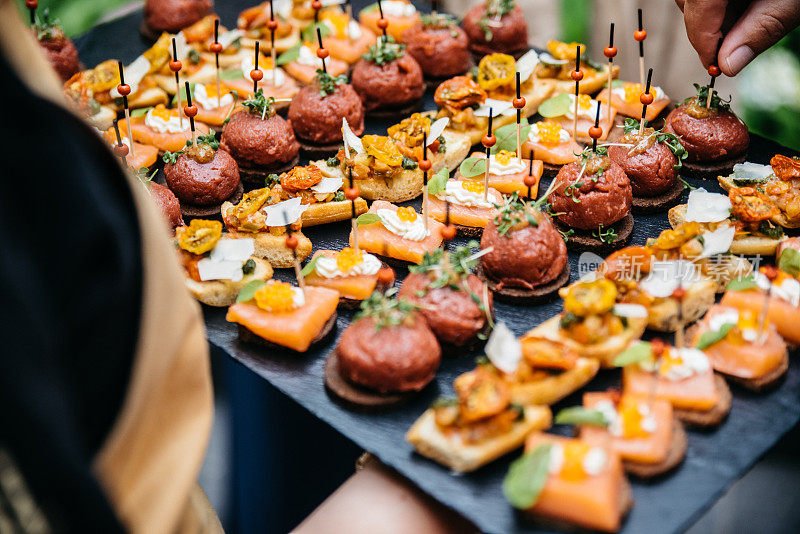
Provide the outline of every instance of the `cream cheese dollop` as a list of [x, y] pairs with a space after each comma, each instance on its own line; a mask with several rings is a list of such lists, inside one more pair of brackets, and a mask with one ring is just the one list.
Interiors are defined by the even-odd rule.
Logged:
[[174, 115], [170, 112], [170, 119], [166, 120], [153, 114], [154, 108], [147, 112], [145, 119], [145, 125], [151, 129], [159, 133], [178, 133], [186, 131], [190, 128], [190, 121], [187, 119], [182, 120], [178, 115]]
[[[626, 92], [624, 87], [618, 87], [612, 89], [612, 94], [618, 97], [624, 101], [626, 101]], [[654, 90], [656, 94], [654, 100], [659, 100], [665, 98], [666, 94], [660, 86], [652, 87], [651, 85], [651, 90]]]
[[497, 159], [496, 154], [492, 154], [490, 157], [490, 174], [498, 176], [518, 174], [525, 171], [527, 168], [527, 164], [515, 156], [509, 159], [508, 163], [504, 164]]
[[207, 110], [216, 109], [229, 106], [233, 103], [233, 95], [229, 93], [222, 95], [219, 99], [219, 106], [218, 104], [218, 100], [216, 96], [209, 97], [206, 90], [205, 86], [201, 84], [196, 84], [194, 90], [194, 101], [202, 108]]
[[414, 221], [404, 221], [400, 219], [395, 211], [388, 209], [378, 209], [377, 213], [384, 227], [391, 232], [405, 239], [418, 242], [424, 240], [430, 235], [430, 231], [425, 229], [425, 225], [423, 221], [422, 216], [418, 216]]
[[310, 66], [319, 69], [321, 69], [323, 65], [322, 61], [309, 47], [305, 46], [300, 46], [298, 58], [295, 61], [300, 64]]
[[680, 364], [671, 365], [663, 376], [669, 380], [674, 381], [680, 381], [688, 378], [694, 375], [708, 371], [710, 368], [710, 363], [707, 356], [700, 350], [693, 348], [681, 348], [683, 349], [672, 348], [671, 351], [679, 351], [681, 362]]
[[467, 207], [493, 208], [492, 199], [496, 203], [501, 202], [495, 196], [490, 193], [489, 200], [484, 200], [483, 194], [477, 193], [463, 188], [463, 181], [457, 180], [451, 180], [447, 182], [445, 190], [440, 192], [436, 195], [441, 201], [446, 201]]
[[382, 9], [385, 16], [406, 17], [413, 16], [416, 12], [416, 8], [411, 4], [403, 1], [395, 0], [382, 1]]
[[376, 256], [362, 251], [362, 261], [354, 266], [346, 272], [340, 271], [335, 257], [321, 256], [316, 260], [315, 271], [321, 276], [328, 279], [341, 277], [361, 275], [370, 276], [376, 274], [383, 264]]
[[[593, 121], [596, 117], [597, 109], [601, 102], [591, 99], [589, 108], [583, 108], [579, 101], [578, 110], [578, 118], [584, 117]], [[564, 116], [572, 120], [575, 116], [575, 96], [571, 94], [569, 96], [570, 100], [569, 109]], [[606, 114], [604, 107], [601, 107], [600, 112], [600, 118], [601, 122], [605, 120]]]
[[[274, 84], [279, 85], [283, 84], [286, 78], [286, 77], [282, 69], [278, 68], [272, 69], [266, 69], [259, 65], [259, 69], [263, 71], [262, 83], [272, 83], [274, 78]], [[253, 60], [250, 56], [243, 58], [241, 65], [241, 69], [243, 77], [246, 81], [252, 82], [250, 75], [250, 73], [255, 67]]]

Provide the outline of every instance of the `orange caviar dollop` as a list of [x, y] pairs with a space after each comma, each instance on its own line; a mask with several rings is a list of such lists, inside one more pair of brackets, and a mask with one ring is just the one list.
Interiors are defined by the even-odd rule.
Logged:
[[[625, 97], [625, 101], [632, 104], [640, 104], [640, 94], [643, 93], [643, 88], [641, 84], [637, 83], [632, 83], [624, 85]], [[657, 97], [657, 94], [655, 88], [651, 87], [649, 94], [653, 96], [654, 101]]]
[[204, 87], [207, 97], [212, 98], [217, 96], [217, 89], [216, 84], [204, 84]]
[[169, 121], [172, 116], [178, 116], [177, 110], [167, 109], [164, 104], [159, 104], [154, 107], [151, 112], [153, 116], [163, 119], [165, 121]]
[[563, 465], [559, 475], [563, 479], [569, 481], [579, 481], [584, 479], [588, 476], [583, 465], [584, 460], [591, 448], [589, 444], [578, 441], [570, 441], [563, 444]]
[[580, 94], [578, 97], [578, 105], [580, 109], [587, 110], [591, 108], [593, 101], [590, 95], [586, 94]]
[[553, 145], [561, 144], [561, 135], [560, 133], [562, 129], [561, 125], [551, 120], [549, 120], [539, 123], [538, 130], [538, 138], [541, 143]]
[[483, 194], [485, 187], [483, 181], [477, 180], [463, 180], [461, 186], [465, 190], [477, 194]]
[[337, 268], [344, 273], [349, 271], [354, 267], [364, 261], [363, 256], [363, 252], [359, 249], [348, 247], [344, 247], [336, 256]]
[[683, 360], [681, 354], [678, 350], [670, 348], [666, 348], [663, 353], [658, 364], [658, 371], [660, 375], [667, 376], [672, 368], [683, 364]]
[[621, 420], [622, 432], [624, 438], [628, 439], [649, 437], [651, 433], [643, 428], [642, 423], [645, 416], [639, 411], [640, 400], [633, 397], [623, 396], [618, 407], [618, 412]]
[[291, 311], [294, 307], [294, 293], [291, 284], [284, 282], [274, 282], [265, 285], [255, 293], [254, 297], [258, 307], [266, 311], [279, 313]]
[[514, 151], [501, 150], [495, 155], [495, 159], [502, 165], [508, 165], [512, 158], [516, 158], [516, 152]]
[[414, 207], [409, 206], [407, 207], [399, 207], [397, 210], [397, 216], [400, 221], [409, 222], [414, 222], [417, 218], [417, 214]]

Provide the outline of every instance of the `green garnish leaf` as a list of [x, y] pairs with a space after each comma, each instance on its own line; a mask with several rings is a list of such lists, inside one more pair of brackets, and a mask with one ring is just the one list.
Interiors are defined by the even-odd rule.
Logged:
[[236, 301], [237, 303], [244, 302], [248, 302], [253, 300], [255, 293], [265, 285], [266, 285], [266, 282], [262, 280], [254, 280], [247, 283], [241, 290], [238, 296]]
[[271, 117], [274, 113], [274, 108], [275, 98], [271, 96], [267, 98], [264, 94], [262, 89], [260, 87], [252, 97], [242, 102], [242, 106], [247, 109], [250, 113], [260, 115], [263, 120], [266, 117]]
[[[185, 85], [182, 85], [180, 91], [180, 97], [184, 103], [187, 101], [187, 98]], [[190, 85], [190, 93], [194, 99], [194, 95], [195, 89], [196, 84], [190, 82], [189, 87]], [[174, 105], [178, 103], [178, 94], [175, 94], [172, 100], [172, 104]]]
[[330, 35], [331, 31], [330, 27], [326, 24], [322, 22], [313, 23], [305, 27], [301, 32], [301, 37], [304, 42], [308, 42], [315, 43], [317, 40], [317, 28], [319, 28], [321, 36], [324, 38]]
[[742, 291], [757, 288], [758, 286], [753, 275], [753, 274], [730, 281], [727, 286], [725, 290], [736, 291]]
[[548, 477], [551, 448], [551, 444], [541, 444], [532, 451], [524, 453], [521, 457], [512, 463], [502, 485], [505, 498], [517, 509], [528, 509], [536, 503]]
[[388, 35], [385, 38], [381, 36], [376, 43], [372, 45], [367, 53], [361, 57], [367, 61], [371, 61], [377, 65], [382, 65], [390, 62], [402, 57], [405, 53], [405, 45], [396, 43], [392, 36]]
[[302, 45], [302, 40], [293, 46], [289, 49], [282, 53], [276, 60], [277, 65], [283, 65], [287, 63], [295, 61], [299, 58], [300, 52], [300, 48]]
[[721, 326], [719, 330], [710, 330], [703, 333], [696, 344], [696, 348], [700, 350], [704, 350], [725, 338], [732, 328], [736, 327], [736, 323], [726, 323]]
[[376, 332], [385, 327], [389, 327], [401, 325], [406, 319], [410, 313], [417, 310], [418, 306], [403, 299], [393, 298], [397, 291], [389, 290], [384, 293], [376, 291], [361, 303], [360, 310], [355, 316], [355, 320], [367, 317], [372, 317], [375, 322]]
[[463, 178], [468, 178], [480, 175], [485, 173], [487, 161], [485, 157], [469, 157], [462, 162], [459, 168], [459, 172]]
[[222, 69], [220, 72], [220, 79], [226, 81], [237, 80], [243, 77], [243, 72], [239, 69]]
[[356, 220], [358, 226], [361, 226], [371, 224], [380, 223], [381, 221], [380, 217], [375, 213], [365, 213], [360, 215]]
[[609, 423], [604, 414], [598, 410], [587, 409], [581, 406], [576, 406], [563, 409], [556, 416], [554, 420], [555, 424], [584, 425], [589, 425], [601, 427], [607, 427]]
[[446, 189], [446, 185], [449, 179], [449, 173], [445, 167], [435, 173], [433, 177], [429, 179], [428, 184], [428, 195], [436, 195]]
[[152, 108], [153, 110], [153, 106], [150, 106], [150, 107], [134, 109], [130, 111], [130, 115], [132, 118], [134, 117], [138, 117], [145, 116]]
[[564, 93], [544, 101], [540, 106], [537, 112], [544, 117], [549, 118], [562, 116], [569, 112], [571, 103], [569, 95]]
[[347, 84], [348, 80], [347, 75], [342, 74], [334, 77], [321, 69], [317, 69], [315, 79], [320, 87], [320, 96], [324, 97], [331, 94], [335, 93], [339, 85]]
[[800, 251], [792, 248], [785, 248], [782, 252], [778, 260], [778, 268], [794, 277], [800, 277]]
[[622, 367], [648, 359], [652, 356], [652, 350], [649, 342], [639, 341], [629, 347], [615, 358], [612, 364], [617, 367]]
[[323, 255], [321, 254], [317, 254], [305, 265], [301, 271], [302, 276], [308, 276], [314, 271], [319, 258]]
[[[517, 123], [513, 122], [497, 129], [495, 133], [497, 141], [491, 150], [492, 155], [500, 151], [504, 150], [513, 152], [517, 152]], [[530, 133], [531, 127], [527, 119], [523, 117], [520, 123], [520, 140], [523, 144]]]

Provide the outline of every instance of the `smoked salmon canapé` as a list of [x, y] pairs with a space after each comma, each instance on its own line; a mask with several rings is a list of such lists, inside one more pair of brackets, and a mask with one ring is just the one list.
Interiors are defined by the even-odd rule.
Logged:
[[523, 145], [522, 150], [523, 155], [529, 159], [531, 156], [544, 164], [552, 166], [560, 166], [576, 161], [583, 149], [575, 141], [570, 131], [557, 122], [550, 120], [544, 120], [532, 124]]
[[323, 35], [323, 45], [330, 53], [331, 58], [343, 61], [349, 64], [354, 64], [364, 55], [375, 42], [377, 36], [364, 25], [337, 10], [324, 10], [319, 13], [320, 22], [330, 29], [330, 33]]
[[[571, 132], [577, 141], [588, 142], [593, 141], [589, 135], [589, 128], [593, 127], [597, 112], [597, 108], [600, 107], [600, 117], [599, 124], [602, 129], [602, 134], [597, 140], [605, 142], [614, 127], [614, 120], [618, 111], [612, 107], [610, 116], [607, 106], [603, 106], [601, 102], [593, 99], [587, 94], [578, 95], [576, 107], [576, 96], [564, 93], [551, 98], [543, 102], [538, 111], [543, 117], [559, 124], [564, 128]], [[577, 128], [574, 132], [574, 119], [577, 108]]]
[[[444, 225], [429, 217], [426, 224], [423, 214], [418, 214], [413, 207], [399, 207], [384, 201], [375, 201], [366, 214], [361, 215], [357, 220], [357, 228], [359, 247], [366, 252], [417, 264], [421, 262], [426, 252], [431, 253], [442, 244], [441, 231]], [[351, 231], [349, 239], [350, 247], [355, 246], [355, 236]]]
[[[405, 31], [416, 24], [420, 19], [420, 14], [411, 2], [404, 0], [388, 0], [382, 1], [380, 7], [383, 11], [383, 16], [389, 23], [386, 29], [387, 33], [397, 41], [402, 43], [402, 38]], [[378, 27], [378, 21], [381, 17], [379, 6], [377, 2], [366, 7], [359, 12], [358, 16], [361, 23], [375, 35], [382, 35], [383, 30]]]
[[[638, 83], [623, 81], [612, 82], [611, 97], [611, 106], [621, 115], [639, 120], [642, 118], [643, 105], [640, 100], [640, 95], [644, 92], [644, 88]], [[650, 90], [650, 94], [653, 98], [653, 102], [648, 104], [645, 117], [646, 121], [651, 122], [659, 116], [670, 104], [671, 100], [661, 88], [653, 86]], [[607, 106], [609, 89], [605, 88], [597, 95], [596, 100]]]
[[511, 404], [510, 388], [498, 376], [485, 366], [479, 366], [474, 370], [461, 375], [454, 380], [456, 398], [440, 398], [418, 418], [406, 435], [406, 440], [415, 447], [417, 452], [457, 472], [470, 472], [520, 447], [529, 433], [535, 430], [545, 430], [551, 426], [551, 413], [549, 407], [532, 405], [522, 406]]
[[[486, 226], [487, 222], [497, 215], [497, 206], [502, 204], [504, 198], [499, 191], [490, 187], [487, 193], [482, 179], [448, 180], [446, 173], [441, 176], [441, 181], [429, 181], [429, 189], [428, 208], [430, 217], [439, 222], [445, 223], [449, 218], [449, 222], [455, 225], [460, 232], [467, 235], [476, 235]], [[449, 201], [449, 212], [447, 205]]]
[[623, 368], [623, 393], [668, 401], [672, 404], [677, 418], [688, 424], [696, 426], [716, 426], [727, 416], [731, 405], [731, 393], [724, 380], [715, 374], [708, 357], [701, 351], [695, 348], [679, 348], [666, 345], [658, 339], [651, 342], [639, 342], [617, 357], [614, 363]]
[[523, 511], [534, 520], [538, 517], [551, 521], [565, 522], [585, 529], [609, 532], [619, 531], [624, 517], [633, 505], [631, 489], [624, 473], [620, 457], [609, 444], [592, 444], [576, 438], [569, 438], [535, 431], [527, 437], [524, 455], [512, 463], [503, 483], [503, 493], [513, 506]]
[[272, 281], [262, 282], [257, 281], [247, 285], [239, 295], [237, 302], [228, 309], [226, 320], [239, 325], [239, 335], [244, 341], [286, 348], [298, 352], [306, 352], [313, 343], [320, 341], [329, 333], [335, 325], [337, 308], [339, 301], [339, 292], [328, 288], [308, 286], [304, 288], [297, 287], [285, 282]]
[[779, 334], [788, 342], [795, 345], [800, 344], [800, 287], [800, 281], [786, 273], [780, 270], [776, 279], [771, 282], [760, 273], [731, 282], [720, 303], [724, 306], [728, 306], [741, 311], [747, 310], [755, 314], [762, 313], [767, 295], [766, 290], [771, 288], [767, 310], [767, 320], [776, 327]]
[[[516, 152], [502, 150], [497, 153], [490, 155], [488, 183], [489, 187], [505, 195], [510, 195], [516, 192], [519, 197], [528, 198], [529, 188], [525, 183], [525, 178], [532, 177], [534, 182], [530, 189], [530, 197], [535, 199], [538, 193], [539, 181], [543, 173], [543, 166], [541, 161], [534, 159], [531, 163], [530, 159], [518, 158]], [[461, 179], [485, 182], [486, 157], [485, 153], [474, 152], [471, 156], [462, 162], [455, 176], [457, 180]]]
[[[302, 261], [310, 255], [313, 243], [301, 232], [302, 222], [301, 218], [305, 208], [298, 196], [285, 201], [278, 201], [272, 196], [269, 187], [251, 191], [245, 194], [240, 202], [235, 205], [230, 202], [223, 203], [221, 213], [229, 238], [236, 239], [245, 238], [254, 240], [254, 256], [266, 260], [275, 268], [292, 268], [296, 261]], [[286, 245], [287, 229], [297, 238], [297, 246], [293, 251]]]
[[762, 326], [760, 314], [750, 309], [739, 309], [721, 305], [714, 305], [697, 325], [690, 340], [692, 345], [701, 350], [708, 356], [714, 370], [749, 388], [759, 390], [774, 384], [783, 376], [788, 368], [788, 352], [786, 344], [775, 326], [766, 317]]
[[[190, 87], [192, 95], [192, 102], [197, 106], [198, 110], [195, 120], [211, 126], [222, 127], [225, 121], [232, 113], [237, 104], [238, 98], [237, 94], [232, 91], [225, 91], [221, 86], [218, 94], [216, 84], [213, 83], [209, 84], [196, 84]], [[185, 92], [185, 88], [181, 91]]]
[[265, 281], [271, 278], [273, 274], [272, 266], [267, 262], [253, 256], [254, 244], [252, 239], [230, 239], [222, 233], [222, 223], [218, 221], [193, 219], [190, 224], [176, 229], [176, 242], [184, 272], [186, 285], [192, 295], [201, 302], [210, 306], [228, 306], [234, 303], [243, 287], [254, 281]]
[[[273, 97], [276, 101], [274, 106], [277, 110], [288, 106], [291, 100], [299, 91], [299, 84], [280, 67], [273, 68], [271, 58], [259, 57], [259, 69], [263, 72], [263, 77], [258, 83], [258, 89], [261, 89], [266, 98]], [[223, 91], [235, 91], [241, 100], [252, 98], [255, 94], [253, 81], [250, 75], [251, 71], [255, 69], [254, 58], [250, 56], [245, 56], [239, 67], [223, 71]]]
[[626, 471], [642, 478], [649, 478], [665, 473], [680, 464], [685, 457], [687, 440], [682, 424], [675, 419], [672, 406], [668, 401], [632, 395], [623, 395], [618, 391], [586, 392], [583, 396], [583, 406], [565, 409], [557, 415], [556, 422], [578, 425], [580, 438], [587, 443], [595, 445], [609, 444], [621, 457]]
[[[302, 84], [307, 85], [311, 84], [316, 76], [318, 70], [323, 69], [323, 61], [316, 55], [317, 45], [310, 43], [304, 43], [297, 48], [298, 52], [297, 58], [293, 61], [287, 62], [284, 66], [285, 71], [293, 78]], [[346, 75], [350, 65], [346, 62], [332, 57], [328, 57], [325, 62], [325, 68], [328, 74], [334, 78], [341, 75]]]
[[[181, 114], [178, 109], [168, 109], [162, 103], [148, 110], [143, 116], [134, 117], [130, 118], [132, 134], [129, 136], [127, 129], [127, 121], [119, 121], [118, 125], [122, 136], [128, 137], [132, 137], [134, 142], [155, 147], [160, 152], [177, 152], [186, 147], [187, 141], [191, 141], [192, 137], [189, 119]], [[203, 136], [209, 133], [209, 128], [205, 124], [195, 121], [195, 135]]]
[[[125, 158], [128, 167], [137, 170], [143, 168], [148, 168], [155, 164], [158, 158], [159, 149], [153, 146], [140, 143], [134, 141], [132, 145], [129, 136], [122, 136], [122, 131], [120, 131], [122, 143], [128, 147], [129, 151]], [[117, 140], [116, 133], [113, 127], [101, 133], [103, 138], [113, 149], [117, 144]]]
[[303, 269], [302, 273], [307, 285], [325, 287], [338, 291], [342, 302], [359, 302], [364, 300], [377, 290], [382, 291], [393, 284], [393, 280], [379, 281], [379, 272], [383, 266], [383, 262], [373, 255], [360, 249], [346, 247], [340, 251], [328, 250], [317, 250], [310, 261]]

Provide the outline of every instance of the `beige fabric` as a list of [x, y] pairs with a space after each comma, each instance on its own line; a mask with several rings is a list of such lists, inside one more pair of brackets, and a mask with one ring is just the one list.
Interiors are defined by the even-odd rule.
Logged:
[[[149, 534], [170, 533], [187, 524], [187, 513], [197, 509], [191, 498], [208, 440], [212, 421], [213, 405], [208, 349], [199, 307], [189, 296], [168, 238], [166, 225], [142, 186], [129, 173], [125, 173], [134, 198], [141, 228], [143, 271], [143, 300], [139, 339], [130, 384], [121, 413], [95, 461], [95, 470], [119, 517], [132, 532]], [[30, 32], [26, 31], [11, 0], [0, 0], [0, 48], [25, 83], [40, 95], [61, 104], [58, 81]]]

